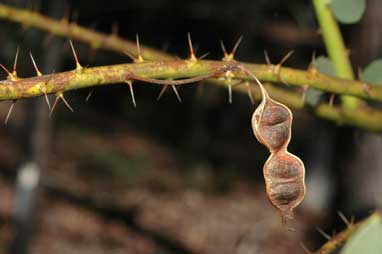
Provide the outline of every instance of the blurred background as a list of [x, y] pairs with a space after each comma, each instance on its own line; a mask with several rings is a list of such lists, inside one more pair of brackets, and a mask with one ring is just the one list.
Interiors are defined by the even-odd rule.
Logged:
[[[343, 230], [346, 226], [337, 215], [337, 210], [359, 221], [382, 204], [382, 137], [378, 134], [340, 126], [316, 118], [308, 112], [294, 110], [293, 137], [289, 150], [300, 156], [306, 164], [307, 197], [296, 211], [295, 232], [287, 232], [281, 225], [279, 215], [266, 199], [262, 168], [269, 152], [254, 139], [250, 119], [255, 108], [244, 94], [233, 93], [233, 104], [228, 104], [228, 90], [208, 84], [199, 83], [178, 89], [184, 103], [180, 103], [169, 88], [160, 101], [156, 100], [161, 87], [136, 84], [135, 89], [137, 108], [133, 107], [128, 87], [124, 84], [96, 88], [88, 101], [84, 101], [91, 89], [68, 92], [64, 95], [74, 109], [73, 114], [60, 102], [51, 119], [43, 97], [18, 101], [8, 123], [0, 126], [0, 253], [82, 253], [134, 253], [138, 254], [205, 253], [269, 254], [304, 253], [301, 242], [314, 251], [327, 240], [316, 231], [321, 229], [329, 234]], [[133, 41], [138, 32], [141, 43], [184, 58], [189, 55], [186, 36], [190, 31], [198, 56], [209, 51], [209, 59], [220, 59], [222, 54], [218, 40], [223, 40], [230, 50], [241, 35], [245, 36], [236, 54], [237, 60], [264, 63], [264, 50], [268, 51], [271, 60], [276, 64], [291, 48], [295, 52], [285, 65], [305, 69], [309, 64], [313, 50], [318, 55], [325, 55], [311, 1], [253, 0], [228, 1], [154, 0], [139, 1], [93, 0], [72, 1], [66, 0], [3, 0], [0, 2], [15, 7], [33, 9], [42, 14], [59, 19], [65, 17], [85, 27], [107, 33], [118, 24], [118, 35]], [[75, 65], [67, 39], [58, 38], [37, 30], [0, 20], [0, 62], [11, 70], [16, 50], [20, 47], [17, 72], [22, 78], [35, 75], [29, 55], [30, 50], [43, 74], [74, 69]], [[382, 36], [382, 1], [368, 0], [366, 13], [359, 24], [342, 27], [355, 71], [381, 56]], [[110, 65], [132, 61], [126, 56], [103, 50], [93, 50], [87, 45], [74, 42], [82, 66]], [[0, 119], [5, 119], [11, 102], [0, 102]], [[6, 73], [1, 73], [1, 79], [6, 79]]]

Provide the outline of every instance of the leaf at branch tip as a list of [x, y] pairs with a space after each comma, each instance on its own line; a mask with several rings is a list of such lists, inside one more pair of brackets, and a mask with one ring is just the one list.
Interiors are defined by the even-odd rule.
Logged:
[[376, 60], [375, 60], [368, 65], [361, 74], [360, 77], [360, 78], [362, 81], [370, 83], [375, 86], [382, 86], [382, 60], [380, 59]]
[[366, 1], [364, 0], [331, 0], [331, 5], [330, 5], [334, 15], [338, 21], [344, 24], [353, 24], [359, 21], [362, 17], [365, 11], [366, 7]]
[[370, 254], [380, 254], [382, 249], [382, 243], [381, 239], [382, 233], [382, 216], [380, 212], [376, 212], [370, 216], [370, 217], [363, 221], [359, 227], [351, 236], [347, 241], [344, 247], [341, 252], [341, 254], [357, 254], [361, 253]]

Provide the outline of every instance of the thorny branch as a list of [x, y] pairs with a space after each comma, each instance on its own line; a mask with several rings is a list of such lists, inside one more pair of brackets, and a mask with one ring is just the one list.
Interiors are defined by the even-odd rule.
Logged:
[[[101, 48], [108, 49], [125, 54], [127, 53], [131, 56], [137, 55], [141, 60], [136, 62], [142, 62], [143, 59], [148, 60], [176, 60], [176, 57], [148, 47], [137, 47], [135, 43], [121, 38], [114, 34], [105, 34], [81, 27], [64, 19], [60, 21], [52, 19], [31, 11], [15, 8], [0, 4], [0, 18], [19, 23], [27, 27], [34, 27], [55, 35], [73, 39], [89, 44], [93, 48], [97, 49]], [[382, 88], [366, 84], [364, 82], [347, 80], [335, 78], [316, 72], [299, 70], [291, 68], [281, 68], [282, 63], [275, 65], [269, 63], [265, 65], [259, 64], [246, 64], [258, 77], [261, 81], [268, 82], [284, 82], [289, 85], [302, 87], [307, 86], [315, 88], [332, 93], [350, 95], [370, 100], [382, 101]], [[225, 51], [224, 61], [230, 61], [234, 60], [234, 54], [237, 48], [238, 44], [236, 44], [232, 53], [228, 54]], [[191, 50], [190, 60], [201, 60], [195, 58], [193, 50]]]
[[[195, 57], [190, 37], [189, 40], [191, 55], [188, 60], [175, 60], [173, 56], [145, 47], [136, 47], [135, 43], [121, 39], [115, 34], [102, 34], [79, 26], [65, 19], [60, 21], [52, 19], [31, 11], [14, 8], [0, 4], [0, 18], [19, 23], [27, 27], [34, 27], [44, 30], [51, 34], [70, 38], [87, 43], [94, 48], [103, 48], [138, 56], [132, 64], [128, 64], [83, 68], [76, 59], [77, 68], [72, 71], [58, 73], [27, 78], [14, 78], [8, 74], [8, 80], [0, 81], [0, 100], [13, 100], [55, 93], [57, 100], [61, 99], [70, 107], [63, 96], [64, 92], [85, 87], [125, 82], [129, 85], [133, 96], [132, 81], [139, 80], [164, 85], [164, 89], [170, 84], [176, 93], [176, 85], [207, 79], [215, 84], [232, 87], [232, 83], [227, 83], [228, 78], [238, 83], [242, 81], [253, 81], [248, 75], [242, 72], [225, 69], [227, 62], [234, 61], [233, 51], [230, 55], [225, 52], [223, 61], [216, 61], [202, 60]], [[310, 68], [306, 71], [283, 67], [280, 63], [276, 65], [268, 64], [249, 64], [241, 63], [248, 69], [256, 75], [262, 82], [283, 83], [304, 88], [311, 87], [332, 93], [350, 95], [368, 100], [382, 101], [382, 87], [373, 86], [359, 81], [350, 81], [325, 75], [318, 72], [316, 68]], [[365, 105], [358, 107], [351, 112], [345, 112], [341, 108], [323, 103], [311, 110], [318, 116], [342, 124], [350, 125], [374, 131], [382, 131], [382, 112]], [[300, 109], [305, 107], [301, 93], [272, 86], [267, 86], [268, 91], [275, 99], [292, 107]], [[249, 93], [249, 86], [237, 86], [237, 90]], [[219, 75], [219, 79], [209, 79], [221, 73], [222, 70], [227, 75]], [[142, 59], [147, 60], [151, 59], [156, 61], [149, 62]], [[191, 79], [183, 81], [173, 79]], [[238, 44], [234, 46], [235, 51]], [[152, 79], [162, 79], [160, 81]]]

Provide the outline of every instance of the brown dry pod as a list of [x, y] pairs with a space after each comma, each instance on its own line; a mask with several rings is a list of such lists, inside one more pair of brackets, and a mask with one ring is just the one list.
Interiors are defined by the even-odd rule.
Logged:
[[296, 156], [286, 151], [281, 151], [271, 155], [268, 159], [263, 168], [264, 180], [265, 178], [267, 196], [273, 205], [280, 210], [283, 223], [284, 223], [293, 218], [293, 209], [301, 203], [305, 195], [305, 188], [304, 177], [305, 171], [303, 162]]
[[296, 156], [286, 151], [291, 138], [291, 128], [293, 117], [292, 112], [284, 105], [271, 99], [263, 86], [257, 78], [250, 72], [246, 69], [242, 67], [241, 69], [254, 78], [257, 82], [262, 92], [262, 102], [255, 111], [252, 118], [252, 125], [254, 134], [259, 142], [266, 146], [269, 150], [271, 154], [264, 166], [263, 171], [266, 187], [267, 196], [271, 203], [281, 212], [282, 220], [284, 224], [289, 220], [293, 218], [293, 209], [299, 205], [304, 198], [306, 190], [304, 181], [305, 177], [305, 168], [303, 162]]
[[252, 124], [254, 133], [259, 142], [266, 146], [270, 151], [272, 153], [285, 149], [289, 143], [291, 136], [291, 131], [292, 115], [290, 111], [286, 106], [275, 101], [271, 99], [264, 89], [263, 95], [263, 99], [261, 103], [255, 111], [252, 118]]
[[305, 170], [303, 162], [296, 156], [286, 151], [291, 138], [291, 128], [293, 116], [291, 112], [286, 106], [271, 99], [262, 86], [263, 94], [263, 99], [253, 115], [252, 124], [254, 133], [259, 142], [266, 146], [270, 150], [271, 154], [264, 166], [263, 171], [266, 187], [267, 196], [272, 204], [280, 210], [283, 223], [293, 218], [293, 209], [301, 203], [304, 198], [306, 190], [304, 181], [305, 175]]

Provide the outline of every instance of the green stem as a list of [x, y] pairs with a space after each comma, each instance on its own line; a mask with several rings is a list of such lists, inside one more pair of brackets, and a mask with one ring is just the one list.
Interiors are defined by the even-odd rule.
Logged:
[[[345, 79], [354, 80], [354, 74], [352, 68], [340, 29], [337, 22], [334, 17], [331, 11], [328, 0], [313, 0], [313, 2], [320, 27], [320, 31], [323, 37], [324, 42], [329, 56], [334, 66], [336, 71], [336, 75], [341, 78]], [[345, 109], [353, 109], [359, 105], [359, 100], [348, 96], [343, 96], [342, 101]]]
[[[96, 67], [28, 78], [20, 79], [16, 81], [5, 80], [0, 82], [0, 100], [18, 99], [44, 95], [44, 88], [46, 93], [59, 93], [79, 88], [124, 82], [127, 74], [137, 77], [149, 78], [172, 79], [197, 77], [210, 74], [223, 66], [227, 62], [219, 61], [200, 61], [194, 62], [186, 60], [162, 61]], [[97, 32], [79, 26], [64, 19], [60, 21], [52, 19], [31, 11], [15, 8], [0, 4], [0, 19], [4, 19], [18, 23], [26, 27], [34, 27], [55, 35], [67, 38], [71, 38], [88, 44], [95, 49], [102, 48], [122, 53], [128, 51], [136, 55], [138, 54], [135, 43], [123, 39], [114, 34], [110, 35]], [[331, 77], [314, 71], [306, 71], [289, 68], [280, 68], [280, 72], [275, 72], [273, 66], [261, 64], [245, 64], [260, 80], [279, 83], [282, 81], [294, 86], [311, 87], [333, 93], [351, 95], [370, 100], [382, 101], [382, 88], [360, 82]], [[382, 131], [382, 112], [364, 105], [357, 108], [351, 113], [340, 108], [323, 103], [311, 110], [317, 116], [341, 124], [349, 125], [372, 131]], [[267, 90], [273, 98], [296, 109], [303, 109], [305, 105], [300, 92], [293, 90], [286, 90], [276, 86], [268, 86]], [[144, 59], [161, 60], [173, 60], [177, 58], [152, 48], [142, 47], [142, 55]], [[226, 86], [225, 80], [209, 79], [211, 84]], [[247, 76], [242, 73], [235, 72], [235, 78], [249, 80]], [[246, 94], [248, 89], [244, 86], [239, 86], [235, 88]], [[255, 87], [256, 92], [255, 97], [259, 98], [260, 91]]]
[[[136, 55], [138, 54], [137, 48], [135, 43], [121, 38], [114, 34], [111, 35], [98, 32], [78, 26], [74, 23], [70, 23], [66, 20], [56, 20], [28, 10], [14, 8], [6, 5], [0, 4], [0, 19], [4, 19], [18, 23], [26, 27], [34, 27], [55, 35], [74, 39], [88, 44], [94, 48], [103, 48], [122, 53], [128, 51]], [[256, 64], [251, 64], [250, 68], [254, 69], [256, 75], [260, 75], [259, 79], [264, 81], [277, 82], [283, 81], [293, 86], [299, 86], [303, 87], [307, 86], [329, 92], [338, 94], [351, 95], [370, 100], [382, 101], [382, 88], [366, 84], [356, 81], [349, 81], [342, 79], [335, 79], [319, 73], [315, 74], [305, 71], [282, 67], [278, 73], [273, 72], [271, 66]], [[145, 60], [174, 60], [178, 58], [154, 49], [142, 46], [142, 55]], [[337, 69], [341, 70], [341, 66], [346, 66], [339, 63]], [[331, 13], [319, 11], [327, 15]], [[340, 57], [335, 59], [343, 59], [347, 57]], [[329, 47], [331, 53], [333, 47]], [[344, 53], [345, 49], [339, 51]], [[338, 28], [335, 22], [334, 27]], [[350, 71], [350, 64], [347, 65]], [[338, 36], [339, 31], [335, 32]], [[334, 38], [332, 35], [328, 38]]]
[[[9, 80], [0, 81], [0, 100], [12, 100], [40, 96], [45, 94], [55, 93], [58, 95], [67, 91], [88, 87], [126, 82], [126, 80], [139, 80], [155, 82], [150, 79], [164, 79], [162, 80], [174, 79], [175, 85], [184, 85], [186, 82], [197, 81], [217, 75], [223, 76], [222, 71], [226, 70], [227, 62], [217, 61], [200, 60], [196, 62], [192, 62], [188, 60], [179, 60], [175, 61], [150, 62], [104, 66], [80, 69], [64, 72], [27, 78], [17, 78], [15, 81]], [[382, 131], [382, 112], [366, 107], [359, 107], [350, 115], [346, 115], [340, 108], [326, 104], [321, 104], [312, 110], [317, 116], [340, 124], [351, 125], [371, 131]], [[283, 80], [292, 80], [302, 84], [312, 78], [308, 75], [318, 75], [315, 79], [320, 80], [319, 84], [330, 84], [332, 80], [332, 87], [340, 88], [343, 87], [349, 88], [350, 87], [356, 88], [361, 85], [355, 82], [353, 86], [349, 86], [340, 79], [327, 76], [319, 73], [311, 74], [301, 71], [290, 70], [286, 67], [281, 76]], [[294, 108], [300, 109], [304, 109], [304, 103], [301, 94], [288, 90], [273, 86], [267, 86], [266, 88], [269, 93], [274, 99]], [[259, 65], [245, 64], [245, 67], [255, 74], [260, 80], [267, 81], [276, 81], [281, 77], [271, 71], [267, 65]], [[235, 78], [242, 80], [253, 80], [242, 72], [233, 71]], [[215, 84], [225, 86], [225, 80], [221, 79], [213, 79]], [[247, 87], [238, 85], [237, 90], [247, 94]], [[257, 86], [253, 86], [256, 91], [255, 95], [259, 100], [260, 92]], [[190, 79], [187, 81], [175, 81], [182, 78]], [[160, 84], [167, 82], [156, 82]]]
[[[212, 72], [222, 68], [228, 63], [223, 61], [199, 60], [195, 63], [188, 60], [175, 60], [171, 61], [149, 61], [141, 63], [124, 64], [116, 65], [93, 67], [88, 67], [81, 70], [77, 70], [46, 75], [39, 77], [21, 78], [16, 81], [6, 80], [0, 82], [0, 100], [9, 100], [38, 96], [42, 93], [32, 87], [38, 88], [37, 84], [43, 85], [48, 87], [48, 93], [53, 93], [59, 91], [65, 91], [99, 85], [103, 85], [113, 83], [124, 82], [127, 75], [131, 75], [132, 79], [138, 80], [142, 78], [172, 79], [187, 78], [194, 78], [203, 75], [211, 74]], [[338, 94], [355, 96], [366, 99], [380, 101], [382, 100], [382, 87], [370, 86], [367, 90], [364, 83], [357, 81], [351, 81], [329, 76], [318, 72], [312, 72], [283, 67], [281, 74], [274, 73], [268, 65], [260, 64], [241, 63], [250, 70], [263, 82], [271, 82], [275, 83], [281, 80], [295, 86], [303, 87], [308, 86], [332, 93]], [[252, 80], [249, 76], [240, 71], [233, 71], [233, 79], [242, 80]], [[210, 80], [216, 83], [216, 80]]]

